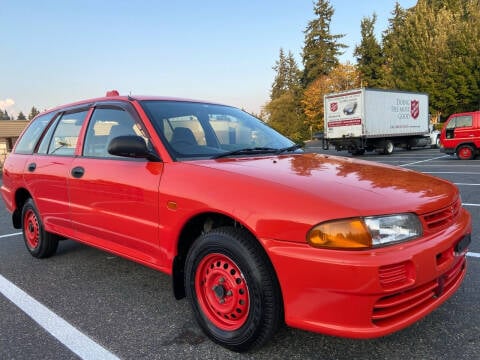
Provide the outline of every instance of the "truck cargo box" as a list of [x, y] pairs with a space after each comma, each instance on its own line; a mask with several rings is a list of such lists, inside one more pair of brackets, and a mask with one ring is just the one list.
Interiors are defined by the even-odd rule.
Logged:
[[410, 147], [419, 144], [423, 146], [423, 138], [429, 133], [428, 94], [421, 93], [363, 88], [325, 95], [324, 102], [325, 139], [341, 150], [344, 146], [334, 139], [342, 139], [342, 143], [348, 143], [355, 147], [363, 150], [381, 147], [387, 141], [398, 146]]

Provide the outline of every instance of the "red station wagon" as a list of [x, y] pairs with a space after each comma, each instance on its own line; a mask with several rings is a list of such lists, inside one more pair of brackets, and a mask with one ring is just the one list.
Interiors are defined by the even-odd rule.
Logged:
[[1, 192], [15, 227], [22, 229], [27, 250], [39, 259], [53, 255], [61, 239], [72, 239], [127, 258], [171, 275], [176, 298], [188, 297], [198, 324], [212, 340], [234, 351], [244, 351], [264, 344], [283, 323], [296, 328], [344, 337], [363, 338], [379, 337], [404, 328], [433, 311], [458, 289], [466, 273], [466, 254], [471, 236], [471, 217], [464, 208], [457, 188], [449, 182], [400, 168], [334, 156], [305, 153], [296, 145], [257, 119], [238, 109], [217, 104], [170, 98], [120, 96], [114, 90], [102, 98], [87, 100], [53, 109], [37, 116], [23, 133], [5, 164]]

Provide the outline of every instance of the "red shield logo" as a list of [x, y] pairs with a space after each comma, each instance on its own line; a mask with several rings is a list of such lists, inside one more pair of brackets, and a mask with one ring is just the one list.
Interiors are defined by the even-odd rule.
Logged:
[[334, 102], [330, 103], [330, 109], [332, 112], [336, 112], [338, 109], [338, 103]]
[[417, 119], [419, 115], [419, 101], [417, 100], [412, 100], [411, 103], [411, 107], [410, 111], [411, 115], [414, 119]]

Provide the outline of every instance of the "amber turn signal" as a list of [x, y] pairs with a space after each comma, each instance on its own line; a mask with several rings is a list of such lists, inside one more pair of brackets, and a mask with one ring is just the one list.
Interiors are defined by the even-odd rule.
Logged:
[[356, 218], [358, 219], [346, 219], [338, 221], [327, 222], [316, 226], [308, 233], [307, 239], [309, 244], [314, 247], [325, 248], [352, 249], [372, 248], [372, 238], [363, 220]]

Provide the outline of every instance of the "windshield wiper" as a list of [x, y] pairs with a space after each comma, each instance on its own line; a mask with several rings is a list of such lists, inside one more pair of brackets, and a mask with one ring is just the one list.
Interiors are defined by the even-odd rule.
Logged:
[[279, 149], [267, 147], [253, 147], [251, 148], [244, 148], [231, 151], [216, 155], [211, 158], [215, 159], [236, 155], [249, 155], [253, 154], [270, 153], [276, 153]]
[[303, 146], [299, 144], [295, 144], [291, 146], [278, 149], [277, 149], [276, 153], [279, 154], [285, 152], [291, 152], [301, 148]]
[[214, 159], [231, 156], [236, 155], [244, 155], [259, 154], [266, 153], [281, 154], [281, 153], [294, 151], [302, 147], [302, 146], [298, 144], [294, 144], [294, 145], [278, 149], [279, 148], [261, 147], [243, 148], [223, 153], [212, 157]]

